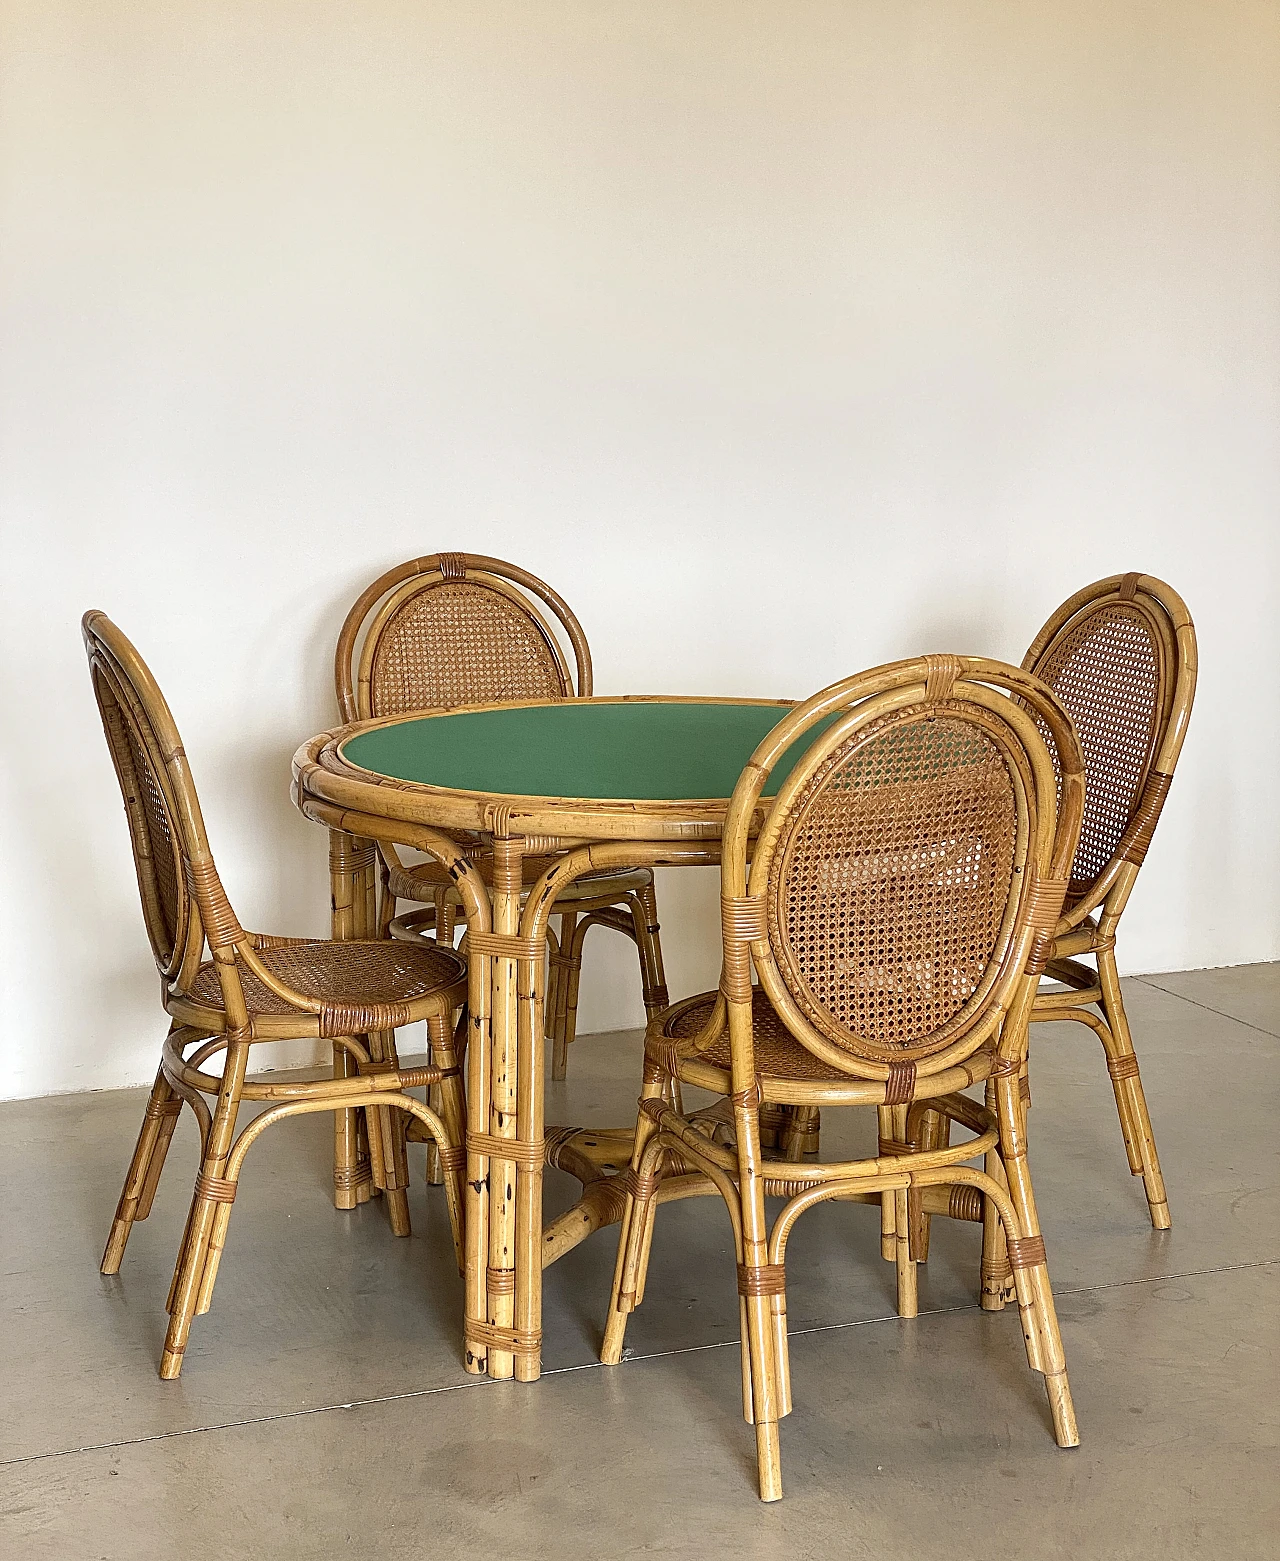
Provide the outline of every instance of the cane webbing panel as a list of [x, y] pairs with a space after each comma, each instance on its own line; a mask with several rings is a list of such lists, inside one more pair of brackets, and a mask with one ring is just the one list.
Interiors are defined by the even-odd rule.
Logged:
[[394, 715], [408, 711], [510, 701], [560, 698], [570, 692], [540, 624], [508, 596], [477, 581], [446, 581], [410, 596], [382, 628], [372, 663], [370, 693], [374, 715]]
[[[755, 748], [791, 708], [780, 703], [678, 702], [639, 700], [614, 702], [579, 701], [421, 717], [359, 734], [343, 743], [342, 755], [354, 765], [396, 779], [455, 789], [511, 795], [611, 800], [695, 800], [728, 798]], [[775, 791], [803, 750], [830, 722], [819, 722], [777, 763], [770, 786]]]
[[917, 706], [862, 729], [824, 761], [793, 804], [783, 841], [770, 863], [768, 894], [770, 939], [781, 976], [801, 1010], [824, 1036], [855, 1055], [880, 1059], [906, 1049], [917, 1057], [948, 1043], [955, 1022], [988, 974], [1014, 887], [1017, 804], [1014, 786], [1002, 748], [974, 720]]
[[[334, 1004], [357, 1007], [409, 1003], [465, 978], [466, 964], [456, 953], [433, 942], [371, 941], [328, 941], [261, 950], [257, 956], [275, 978], [308, 997]], [[277, 1014], [298, 1012], [242, 966], [239, 972], [245, 1001], [250, 1013]], [[221, 1010], [222, 994], [215, 963], [207, 962], [201, 966], [188, 993], [195, 1002]]]
[[1153, 758], [1159, 733], [1162, 698], [1162, 651], [1158, 635], [1146, 612], [1136, 604], [1111, 600], [1075, 616], [1041, 654], [1034, 671], [1061, 699], [1076, 726], [1085, 758], [1086, 784], [1083, 826], [1071, 874], [1070, 894], [1078, 899], [1110, 863], [1134, 812]]

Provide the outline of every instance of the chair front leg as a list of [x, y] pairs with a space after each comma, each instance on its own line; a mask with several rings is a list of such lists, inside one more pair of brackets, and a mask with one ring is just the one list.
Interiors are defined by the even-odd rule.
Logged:
[[247, 1032], [239, 1032], [230, 1039], [226, 1052], [220, 1089], [202, 1164], [196, 1181], [185, 1234], [176, 1265], [167, 1308], [170, 1316], [159, 1372], [163, 1379], [175, 1379], [180, 1373], [192, 1319], [199, 1312], [207, 1311], [235, 1188], [222, 1176], [233, 1141], [251, 1046]]
[[[1026, 1155], [1023, 1109], [1016, 1077], [1003, 1076], [995, 1080], [1001, 1156], [1021, 1236], [1008, 1239], [1008, 1255], [1016, 1279], [1026, 1286], [1028, 1301], [1038, 1336], [1038, 1369], [1043, 1372], [1056, 1440], [1061, 1447], [1078, 1446], [1079, 1436], [1067, 1374], [1065, 1359]], [[1033, 1365], [1037, 1365], [1033, 1343], [1028, 1338], [1028, 1353]]]
[[746, 1336], [744, 1343], [749, 1359], [753, 1426], [755, 1426], [759, 1493], [763, 1501], [779, 1500], [782, 1492], [778, 1423], [783, 1395], [779, 1390], [779, 1368], [774, 1333], [773, 1296], [783, 1276], [768, 1263], [768, 1235], [764, 1197], [764, 1164], [759, 1144], [758, 1095], [755, 1106], [735, 1102], [735, 1126], [738, 1146], [743, 1258], [739, 1271], [739, 1292], [745, 1303]]
[[[642, 1110], [638, 1113], [633, 1151], [626, 1179], [626, 1187], [609, 1306], [600, 1357], [604, 1364], [615, 1365], [622, 1360], [627, 1316], [638, 1303], [637, 1297], [643, 1294], [642, 1260], [646, 1253], [645, 1226], [653, 1220], [650, 1199], [637, 1196], [648, 1187], [643, 1171], [646, 1150], [657, 1129], [652, 1118]], [[646, 1066], [641, 1102], [664, 1098], [663, 1073]]]

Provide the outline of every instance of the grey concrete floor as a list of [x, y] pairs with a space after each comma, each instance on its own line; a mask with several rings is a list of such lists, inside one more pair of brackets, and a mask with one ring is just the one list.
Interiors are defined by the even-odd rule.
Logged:
[[[594, 1237], [548, 1273], [543, 1380], [532, 1387], [468, 1378], [459, 1359], [460, 1290], [439, 1191], [414, 1188], [414, 1237], [394, 1241], [376, 1204], [339, 1216], [327, 1198], [328, 1119], [304, 1118], [269, 1132], [249, 1161], [211, 1314], [196, 1323], [181, 1381], [157, 1380], [164, 1296], [193, 1173], [194, 1133], [183, 1123], [151, 1218], [135, 1229], [120, 1277], [101, 1279], [96, 1266], [145, 1097], [135, 1090], [0, 1105], [0, 1183], [9, 1191], [0, 1232], [0, 1319], [5, 1333], [0, 1429], [0, 1556], [45, 1561], [361, 1556], [556, 1557], [674, 1556], [980, 1558], [1268, 1558], [1280, 1555], [1280, 1309], [1280, 1185], [1275, 1124], [1280, 1091], [1280, 964], [1127, 980], [1125, 989], [1170, 1192], [1174, 1229], [1151, 1231], [1140, 1182], [1129, 1177], [1099, 1047], [1081, 1027], [1049, 1026], [1034, 1034], [1033, 1164], [1082, 1436], [1078, 1450], [1055, 1448], [1040, 1380], [1027, 1370], [1015, 1313], [987, 1316], [975, 1307], [978, 1228], [938, 1221], [916, 1321], [893, 1316], [892, 1268], [880, 1261], [874, 1211], [829, 1204], [800, 1222], [788, 1258], [795, 1412], [781, 1426], [786, 1500], [766, 1508], [755, 1496], [752, 1434], [740, 1417], [736, 1298], [727, 1221], [717, 1199], [668, 1206], [658, 1224], [648, 1297], [628, 1329], [629, 1360], [614, 1370], [595, 1362], [613, 1255], [613, 1232]], [[638, 1036], [586, 1038], [574, 1050], [568, 1084], [551, 1086], [548, 1120], [620, 1124], [635, 1107]], [[869, 1142], [869, 1114], [826, 1114], [823, 1136], [831, 1151]], [[552, 1172], [549, 1201], [565, 1205], [577, 1184]]]

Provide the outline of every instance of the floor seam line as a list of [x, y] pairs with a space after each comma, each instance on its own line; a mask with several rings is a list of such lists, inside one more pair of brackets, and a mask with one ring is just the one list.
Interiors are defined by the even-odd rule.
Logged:
[[[423, 1397], [492, 1386], [499, 1380], [478, 1375], [469, 1381], [410, 1390], [404, 1392], [314, 1406], [213, 1424], [183, 1428], [82, 1446], [49, 1450], [0, 1461], [0, 1469], [57, 1458], [139, 1446], [172, 1439], [288, 1421], [316, 1415], [396, 1403]], [[1078, 1296], [1120, 1288], [1161, 1283], [1280, 1265], [1280, 1257], [1196, 1270], [1054, 1291], [1056, 1297]], [[738, 1346], [741, 1340], [735, 1338], [622, 1357], [625, 1365]], [[789, 1337], [797, 1338], [903, 1320], [895, 1312], [877, 1316], [789, 1330]], [[596, 1360], [543, 1370], [544, 1378], [603, 1368], [605, 1363]], [[975, 1302], [920, 1311], [915, 1319], [982, 1310]]]
[[1280, 1034], [1198, 1001], [1180, 992], [1161, 986], [1149, 977], [1134, 976], [1127, 978], [1194, 1006], [1203, 1011], [1209, 1012], [1274, 1039], [1280, 1040]]

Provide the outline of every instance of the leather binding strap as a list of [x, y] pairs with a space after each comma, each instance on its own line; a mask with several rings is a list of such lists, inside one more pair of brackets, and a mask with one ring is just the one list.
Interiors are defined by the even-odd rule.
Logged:
[[1117, 856], [1129, 863], [1140, 866], [1144, 860], [1172, 782], [1172, 776], [1153, 770], [1147, 778], [1137, 807], [1117, 849]]
[[468, 1132], [466, 1148], [468, 1153], [486, 1156], [491, 1159], [513, 1163], [526, 1171], [542, 1170], [545, 1160], [543, 1140], [527, 1141], [514, 1138], [504, 1138], [488, 1134]]
[[646, 1098], [639, 1101], [638, 1106], [640, 1113], [648, 1117], [656, 1124], [660, 1125], [662, 1119], [671, 1109], [665, 1100], [658, 1098]]
[[460, 581], [466, 579], [468, 571], [465, 553], [447, 552], [436, 555], [439, 572], [444, 581]]
[[547, 952], [546, 940], [540, 937], [525, 937], [476, 931], [467, 933], [466, 953], [472, 956], [506, 958], [521, 960], [541, 960]]
[[1107, 1058], [1107, 1064], [1108, 1072], [1113, 1081], [1120, 1081], [1125, 1079], [1137, 1077], [1139, 1073], [1139, 1065], [1135, 1054], [1131, 1053]]
[[1040, 1266], [1046, 1264], [1046, 1254], [1043, 1236], [1035, 1236], [1007, 1239], [1007, 1246], [1010, 1264], [1014, 1268], [1026, 1268]]
[[144, 1113], [145, 1118], [152, 1120], [175, 1118], [180, 1115], [183, 1103], [180, 1097], [174, 1097], [161, 1103], [149, 1098]]
[[930, 654], [925, 657], [926, 669], [926, 700], [930, 702], [941, 702], [950, 698], [956, 681], [961, 673], [961, 663], [957, 656], [950, 654]]
[[730, 1001], [748, 1003], [752, 1001], [751, 966], [749, 944], [766, 936], [764, 899], [758, 895], [739, 898], [721, 897], [723, 961], [720, 989]]
[[739, 1264], [737, 1268], [737, 1292], [744, 1297], [782, 1295], [785, 1291], [785, 1269], [783, 1265], [766, 1264], [755, 1267]]
[[1140, 572], [1129, 572], [1123, 578], [1117, 591], [1117, 598], [1121, 601], [1131, 601], [1136, 598], [1138, 583], [1142, 577]]
[[885, 1105], [891, 1106], [909, 1104], [913, 1097], [916, 1079], [916, 1065], [914, 1061], [895, 1061], [890, 1066], [888, 1076], [885, 1082]]
[[196, 1179], [195, 1193], [198, 1198], [229, 1204], [233, 1202], [236, 1195], [237, 1183], [233, 1180], [219, 1178], [200, 1173]]
[[536, 1355], [540, 1353], [542, 1335], [540, 1330], [527, 1331], [468, 1320], [465, 1325], [465, 1339], [468, 1344], [480, 1344], [488, 1348], [517, 1355]]
[[1004, 1058], [996, 1056], [992, 1061], [989, 1072], [990, 1078], [1010, 1077], [1017, 1076], [1021, 1070], [1022, 1064], [1021, 1059], [1011, 1058]]
[[329, 859], [331, 871], [337, 873], [352, 873], [372, 869], [378, 864], [378, 854], [373, 842], [359, 840], [342, 832], [330, 831]]

